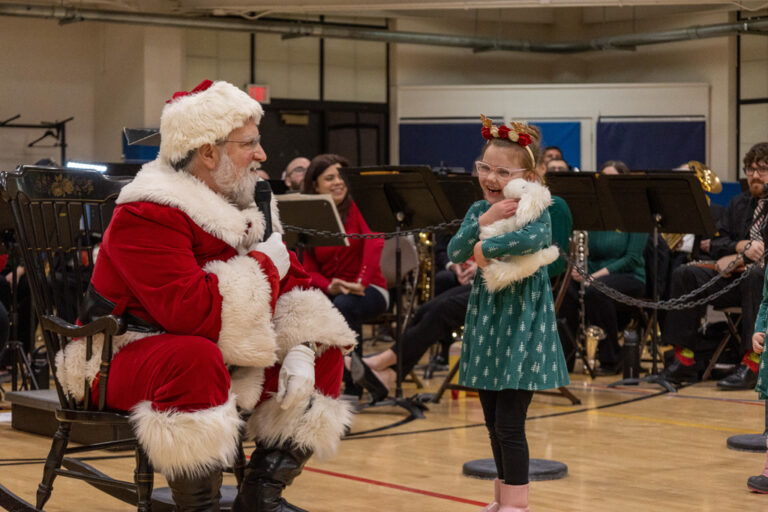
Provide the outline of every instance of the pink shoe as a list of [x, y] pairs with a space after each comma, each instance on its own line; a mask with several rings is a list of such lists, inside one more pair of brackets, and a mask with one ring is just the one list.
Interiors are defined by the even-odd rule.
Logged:
[[499, 508], [500, 496], [501, 480], [497, 478], [494, 481], [494, 501], [483, 508], [480, 512], [497, 512]]
[[502, 483], [500, 485], [500, 506], [496, 512], [530, 512], [529, 505], [529, 484], [521, 485], [509, 485]]

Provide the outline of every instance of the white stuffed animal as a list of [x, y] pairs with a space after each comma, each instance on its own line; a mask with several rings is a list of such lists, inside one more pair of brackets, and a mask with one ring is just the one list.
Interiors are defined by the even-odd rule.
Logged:
[[[515, 179], [508, 182], [502, 191], [507, 199], [520, 198], [516, 214], [510, 217], [498, 220], [489, 225], [480, 227], [480, 239], [483, 240], [521, 229], [530, 222], [540, 217], [552, 203], [551, 194], [546, 187], [536, 182], [532, 182], [522, 179]], [[559, 249], [553, 245], [528, 255], [511, 255], [496, 259], [490, 259], [488, 264], [482, 271], [488, 290], [493, 292], [504, 288], [509, 285], [533, 274], [541, 267], [549, 264], [557, 259], [559, 255]]]

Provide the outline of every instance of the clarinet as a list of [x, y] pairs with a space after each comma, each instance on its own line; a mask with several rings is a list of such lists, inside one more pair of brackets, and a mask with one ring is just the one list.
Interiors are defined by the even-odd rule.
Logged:
[[[586, 292], [586, 285], [583, 276], [580, 285], [578, 294], [579, 300], [579, 325], [578, 342], [576, 345], [576, 363], [582, 362], [583, 364], [581, 351], [587, 347], [586, 324], [586, 310], [584, 297]], [[573, 231], [575, 256], [577, 268], [585, 274], [587, 273], [588, 251], [588, 231]], [[586, 368], [590, 374], [592, 369]]]

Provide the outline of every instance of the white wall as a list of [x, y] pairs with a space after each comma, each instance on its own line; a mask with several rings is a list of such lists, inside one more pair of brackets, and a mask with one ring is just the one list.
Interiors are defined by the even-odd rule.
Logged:
[[[67, 159], [89, 161], [120, 161], [122, 157], [121, 131], [123, 127], [157, 126], [164, 101], [175, 91], [182, 89], [184, 58], [183, 30], [112, 24], [82, 23], [59, 26], [55, 21], [5, 17], [0, 18], [0, 95], [3, 99], [0, 109], [0, 121], [17, 114], [23, 117], [13, 123], [36, 123], [74, 116], [74, 120], [67, 124]], [[44, 130], [20, 130], [0, 128], [0, 170], [11, 170], [21, 163], [29, 164], [46, 157], [60, 161], [60, 148], [26, 148], [28, 143], [43, 134]]]
[[[67, 124], [68, 154], [71, 158], [89, 158], [94, 154], [95, 110], [95, 66], [99, 49], [97, 44], [99, 32], [97, 25], [81, 23], [60, 27], [55, 21], [2, 17], [0, 21], [0, 80], [0, 121], [17, 114], [23, 116], [14, 123], [35, 123], [60, 120], [74, 115], [74, 120]], [[45, 131], [2, 128], [0, 132], [0, 170], [11, 170], [21, 163], [32, 163], [46, 157], [60, 160], [59, 148], [26, 148], [27, 144], [42, 135]]]
[[[469, 50], [407, 45], [393, 45], [393, 63], [392, 86], [431, 85], [593, 83], [619, 83], [700, 82], [710, 85], [710, 100], [708, 126], [708, 164], [729, 181], [736, 178], [735, 115], [735, 75], [736, 63], [735, 36], [710, 39], [641, 47], [634, 51], [611, 51], [564, 55], [525, 54], [518, 52], [494, 52], [474, 54]], [[492, 22], [454, 19], [444, 20], [431, 20], [427, 18], [409, 18], [398, 20], [397, 29], [428, 32], [444, 32], [492, 37], [496, 34], [507, 39], [540, 39], [544, 37], [565, 41], [635, 32], [657, 31], [696, 25], [730, 22], [732, 14], [717, 11], [704, 15], [695, 15], [670, 11], [663, 17], [652, 15], [633, 19], [625, 14], [631, 10], [617, 11], [606, 18], [603, 10], [553, 9], [549, 21], [546, 17], [521, 24], [514, 17]], [[398, 105], [394, 105], [391, 124], [392, 158], [397, 158], [397, 131], [396, 112], [402, 112]], [[578, 117], [566, 110], [559, 113], [561, 118]]]

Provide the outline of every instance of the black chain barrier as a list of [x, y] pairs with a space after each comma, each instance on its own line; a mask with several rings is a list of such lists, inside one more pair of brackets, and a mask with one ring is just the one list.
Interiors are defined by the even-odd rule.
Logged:
[[[679, 297], [655, 302], [645, 299], [638, 299], [627, 295], [596, 280], [584, 269], [562, 248], [558, 246], [560, 257], [570, 263], [584, 281], [605, 295], [617, 301], [627, 305], [636, 307], [661, 310], [682, 310], [708, 304], [737, 286], [757, 267], [761, 268], [759, 263], [748, 265], [742, 274], [721, 289], [708, 296], [695, 300], [691, 300], [712, 286], [722, 278], [727, 277], [743, 258], [746, 251], [751, 247], [752, 241], [748, 241], [743, 250], [736, 254], [741, 258], [735, 258], [724, 270], [720, 271], [708, 281], [694, 290]], [[455, 219], [451, 221], [423, 228], [404, 230], [397, 232], [360, 234], [361, 233], [344, 233], [307, 228], [303, 228], [291, 225], [283, 225], [285, 231], [293, 232], [323, 237], [340, 237], [354, 239], [372, 239], [381, 238], [388, 239], [400, 236], [416, 235], [420, 233], [445, 231], [452, 227], [460, 225], [463, 219]], [[764, 252], [758, 262], [763, 262], [768, 253]]]

